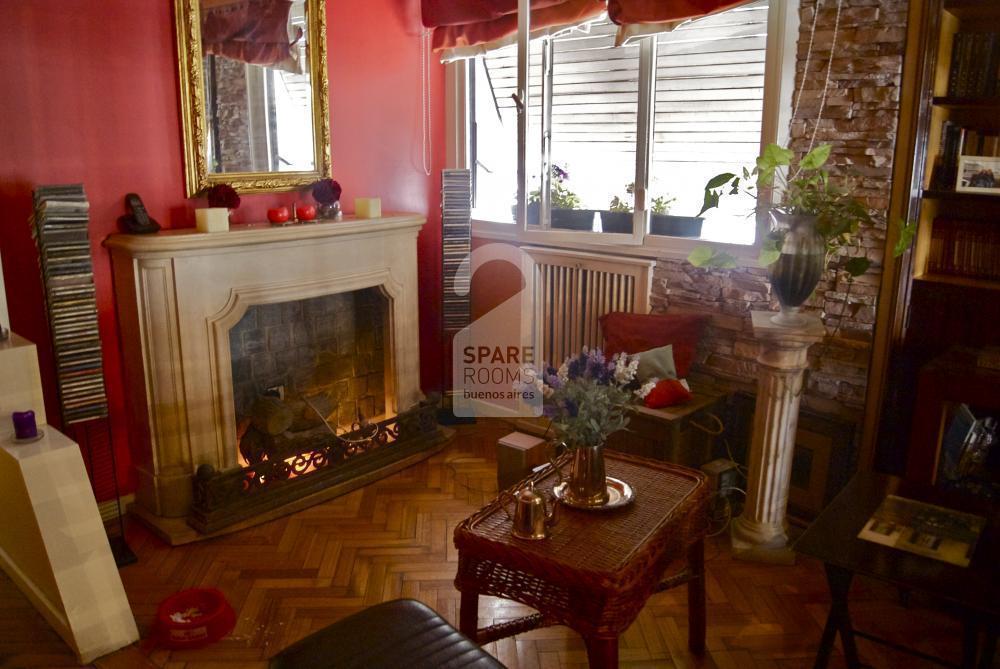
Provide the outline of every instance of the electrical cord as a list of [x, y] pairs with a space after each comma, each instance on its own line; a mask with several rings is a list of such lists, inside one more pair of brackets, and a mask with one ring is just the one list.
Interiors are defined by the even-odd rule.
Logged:
[[[716, 425], [713, 427], [707, 427], [692, 419], [688, 422], [692, 427], [701, 431], [707, 435], [713, 437], [717, 437], [721, 435], [725, 432], [725, 424], [718, 416], [713, 413], [705, 410], [702, 415], [710, 419]], [[747, 468], [739, 463], [733, 455], [728, 439], [722, 436], [722, 443], [725, 448], [727, 457], [735, 466], [739, 474], [745, 479], [748, 474]]]

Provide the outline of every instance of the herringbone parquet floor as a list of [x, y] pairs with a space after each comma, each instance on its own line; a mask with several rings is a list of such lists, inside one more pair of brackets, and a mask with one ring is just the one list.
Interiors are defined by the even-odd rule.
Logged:
[[[138, 645], [97, 661], [99, 669], [226, 669], [266, 667], [267, 658], [296, 640], [366, 606], [391, 598], [410, 597], [423, 601], [457, 625], [459, 595], [453, 586], [456, 556], [451, 538], [454, 525], [492, 498], [495, 488], [494, 443], [508, 429], [500, 422], [462, 428], [454, 442], [434, 458], [333, 501], [227, 537], [176, 548], [166, 546], [135, 522], [127, 536], [140, 561], [120, 572], [142, 634], [148, 631], [158, 602], [175, 591], [192, 586], [213, 586], [224, 591], [239, 615], [230, 637], [199, 651], [171, 652]], [[621, 641], [621, 667], [698, 667], [733, 669], [810, 667], [829, 602], [820, 564], [805, 559], [792, 567], [773, 567], [732, 561], [724, 538], [716, 538], [707, 548], [708, 652], [700, 659], [686, 652], [686, 606], [683, 588], [655, 595]], [[857, 625], [946, 657], [958, 658], [960, 633], [956, 621], [916, 604], [902, 609], [893, 590], [861, 581], [852, 594], [852, 611]], [[0, 667], [76, 667], [72, 654], [8, 579], [0, 574]], [[586, 667], [586, 653], [579, 636], [564, 627], [539, 630], [492, 644], [486, 648], [512, 669]], [[859, 639], [863, 659], [873, 667], [932, 667]], [[481, 598], [480, 623], [521, 616], [527, 609], [512, 602]], [[831, 666], [844, 667], [838, 654]]]

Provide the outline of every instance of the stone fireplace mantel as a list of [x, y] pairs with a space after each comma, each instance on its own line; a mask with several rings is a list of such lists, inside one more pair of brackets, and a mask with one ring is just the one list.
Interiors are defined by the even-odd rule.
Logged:
[[282, 227], [259, 224], [233, 227], [229, 232], [201, 233], [191, 229], [165, 231], [149, 235], [111, 235], [105, 242], [111, 253], [125, 367], [127, 406], [139, 483], [136, 498], [142, 517], [181, 518], [189, 515], [192, 499], [192, 476], [201, 464], [224, 470], [239, 466], [238, 459], [229, 332], [252, 305], [277, 303], [377, 287], [388, 300], [387, 348], [392, 358], [392, 374], [386, 380], [386, 412], [398, 413], [420, 402], [416, 236], [426, 219], [412, 213], [375, 218]]

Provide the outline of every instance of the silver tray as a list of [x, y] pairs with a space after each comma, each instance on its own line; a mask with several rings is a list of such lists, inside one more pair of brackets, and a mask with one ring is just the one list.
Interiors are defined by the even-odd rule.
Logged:
[[578, 509], [594, 511], [605, 511], [623, 507], [631, 503], [635, 498], [635, 493], [630, 485], [616, 478], [606, 477], [606, 483], [608, 494], [608, 502], [602, 505], [595, 506], [579, 504], [568, 500], [565, 496], [565, 491], [568, 483], [564, 482], [559, 484], [553, 488], [553, 493], [557, 500], [566, 505]]

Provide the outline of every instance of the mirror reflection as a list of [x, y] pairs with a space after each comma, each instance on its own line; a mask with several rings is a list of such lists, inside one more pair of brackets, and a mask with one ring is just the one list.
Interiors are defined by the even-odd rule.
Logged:
[[208, 171], [213, 174], [240, 172], [290, 172], [315, 170], [313, 95], [309, 59], [309, 18], [306, 0], [201, 0], [200, 12], [205, 110], [207, 121], [207, 145]]

